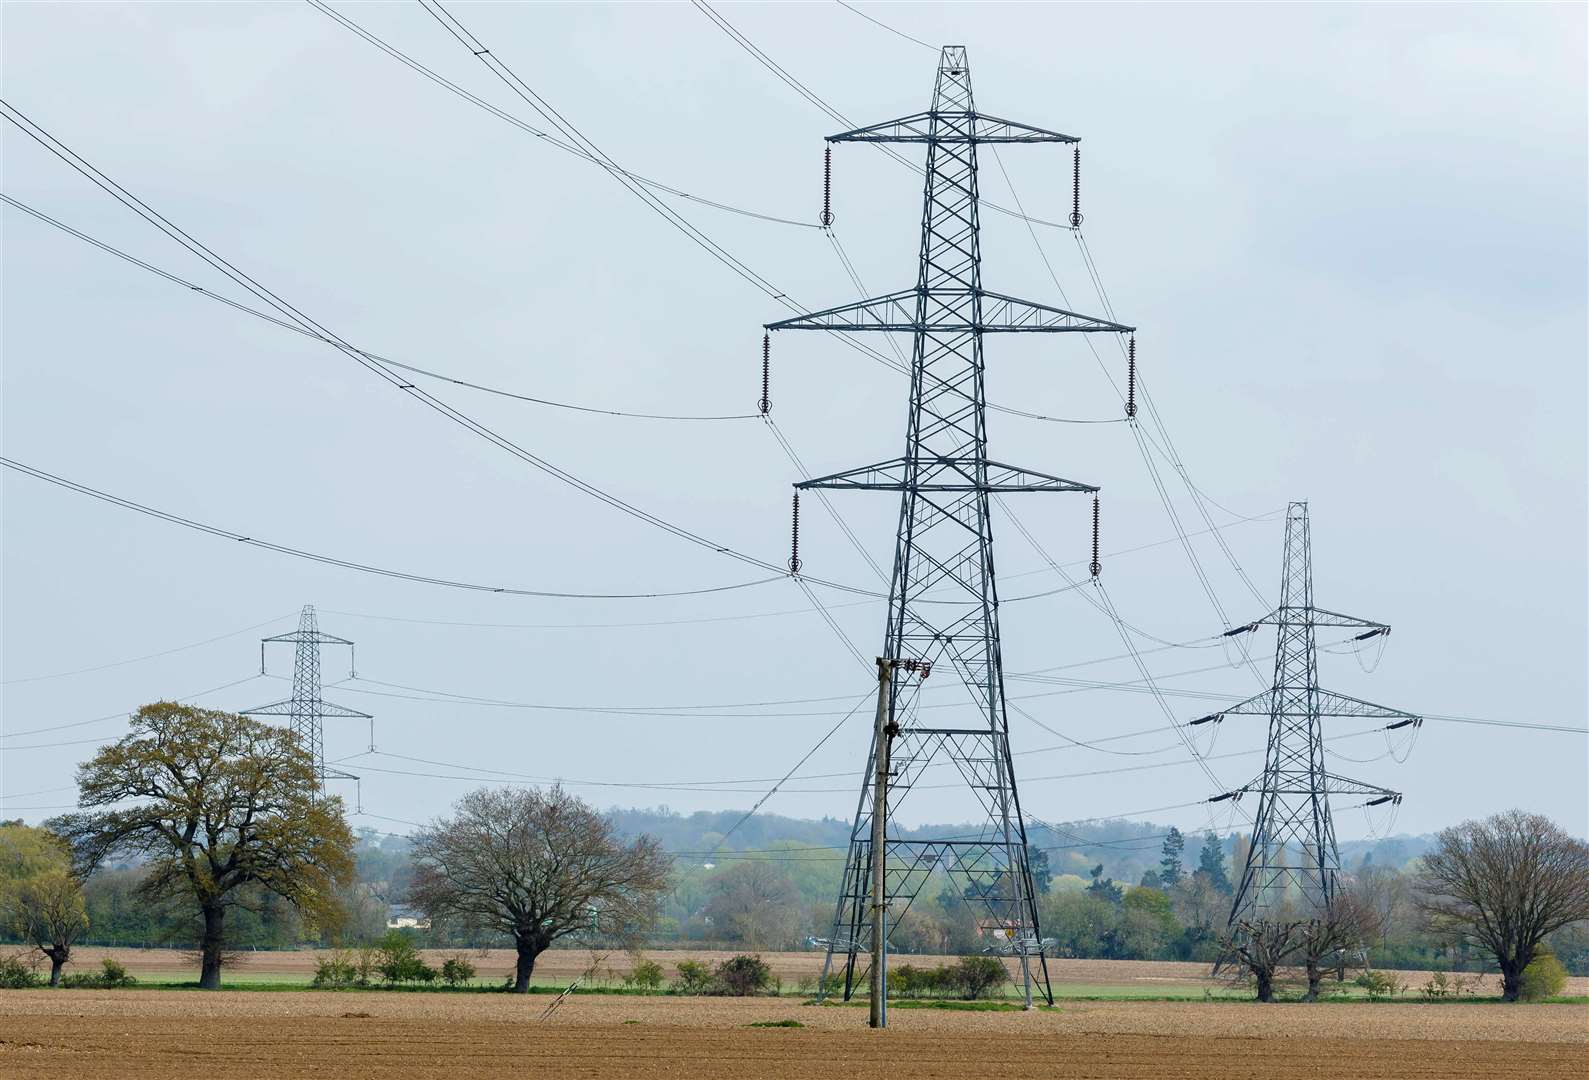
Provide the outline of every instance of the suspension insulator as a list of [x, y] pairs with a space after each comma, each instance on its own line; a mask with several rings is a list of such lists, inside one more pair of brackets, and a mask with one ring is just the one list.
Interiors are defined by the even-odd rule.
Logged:
[[1100, 553], [1099, 546], [1100, 520], [1099, 497], [1095, 493], [1092, 510], [1092, 557], [1089, 569], [1092, 576], [1097, 578], [1101, 573]]
[[1128, 352], [1128, 391], [1125, 411], [1127, 418], [1133, 418], [1137, 415], [1136, 390], [1136, 349], [1134, 335], [1129, 339]]
[[762, 356], [762, 386], [761, 397], [758, 403], [760, 413], [764, 416], [770, 414], [770, 333], [764, 333]]
[[1080, 152], [1079, 143], [1073, 149], [1073, 208], [1069, 218], [1069, 222], [1072, 228], [1079, 228], [1083, 221], [1083, 216], [1080, 210]]
[[823, 207], [820, 219], [820, 223], [823, 228], [831, 227], [834, 221], [834, 216], [831, 210], [831, 168], [832, 152], [831, 145], [826, 145], [824, 153]]
[[798, 574], [802, 565], [799, 556], [799, 531], [800, 497], [799, 491], [795, 490], [793, 497], [791, 548], [791, 556], [788, 563], [791, 574]]

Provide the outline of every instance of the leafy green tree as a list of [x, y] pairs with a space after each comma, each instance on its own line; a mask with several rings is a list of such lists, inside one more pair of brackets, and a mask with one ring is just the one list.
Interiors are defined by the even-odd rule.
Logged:
[[37, 948], [51, 963], [50, 986], [59, 985], [62, 969], [69, 960], [72, 948], [89, 926], [79, 881], [70, 871], [70, 849], [60, 837], [46, 829], [34, 828], [18, 822], [0, 826], [0, 907], [0, 925], [32, 947]]
[[1213, 888], [1224, 894], [1230, 894], [1233, 890], [1227, 871], [1225, 853], [1221, 840], [1210, 830], [1204, 836], [1200, 853], [1198, 872], [1205, 875]]
[[80, 812], [56, 820], [51, 827], [71, 841], [79, 872], [86, 875], [113, 856], [144, 858], [147, 871], [138, 892], [147, 901], [180, 898], [196, 909], [202, 922], [200, 987], [219, 989], [228, 910], [243, 902], [252, 886], [283, 899], [314, 926], [332, 926], [342, 918], [336, 892], [353, 878], [352, 838], [339, 799], [320, 797], [312, 759], [289, 730], [228, 713], [163, 702], [139, 708], [125, 737], [101, 750], [78, 770]]
[[1127, 889], [1121, 905], [1122, 918], [1118, 933], [1116, 953], [1120, 958], [1153, 959], [1160, 957], [1170, 942], [1180, 933], [1180, 926], [1173, 915], [1169, 896], [1159, 888], [1137, 888]]
[[1087, 893], [1114, 904], [1119, 904], [1123, 898], [1124, 890], [1110, 878], [1102, 876], [1104, 867], [1101, 862], [1090, 870], [1091, 883], [1087, 887]]
[[1173, 889], [1180, 881], [1184, 873], [1182, 858], [1184, 853], [1185, 839], [1182, 833], [1172, 825], [1161, 846], [1161, 858], [1158, 870], [1158, 886], [1165, 890]]

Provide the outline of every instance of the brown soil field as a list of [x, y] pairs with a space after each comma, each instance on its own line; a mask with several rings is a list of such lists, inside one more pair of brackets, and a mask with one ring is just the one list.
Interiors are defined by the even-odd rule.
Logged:
[[[1067, 984], [1089, 987], [1122, 987], [1140, 994], [1162, 988], [1167, 994], [1220, 986], [1205, 964], [1181, 962], [1054, 959], [1048, 962], [1052, 980], [1058, 992]], [[197, 978], [197, 963], [179, 950], [82, 947], [73, 952], [73, 967], [81, 971], [97, 968], [102, 957], [119, 959], [136, 977], [172, 981]], [[312, 977], [317, 953], [312, 950], [249, 953], [235, 972], [252, 981], [275, 975], [294, 978]], [[824, 956], [821, 951], [761, 953], [788, 991], [793, 991], [801, 978], [813, 979], [820, 973]], [[536, 963], [536, 980], [568, 982], [591, 966], [592, 955], [584, 950], [554, 949], [543, 953]], [[510, 949], [487, 950], [424, 950], [426, 961], [437, 967], [447, 956], [464, 954], [475, 964], [481, 977], [495, 981], [514, 969], [514, 955]], [[736, 953], [716, 950], [655, 950], [645, 956], [661, 964], [670, 979], [680, 960], [697, 960], [715, 964]], [[633, 958], [623, 952], [608, 953], [601, 966], [615, 978], [629, 972]], [[954, 962], [955, 957], [897, 955], [892, 962], [925, 965]], [[1589, 997], [1589, 977], [1571, 977], [1564, 994]], [[1427, 980], [1429, 972], [1394, 972], [1415, 989]], [[1497, 976], [1490, 975], [1481, 992], [1498, 994]]]
[[[17, 991], [0, 994], [0, 1076], [22, 1080], [69, 1077], [98, 1080], [191, 1076], [228, 1080], [270, 1077], [535, 1077], [547, 1080], [600, 1077], [825, 1079], [838, 1070], [927, 1080], [990, 1073], [1003, 1077], [1254, 1080], [1292, 1073], [1387, 1080], [1589, 1076], [1589, 1006], [1208, 1004], [1203, 1002], [1083, 1002], [1056, 1011], [981, 1013], [896, 1009], [887, 1032], [867, 1031], [865, 1009], [803, 1006], [786, 999], [704, 999], [604, 996], [572, 997], [547, 1021], [538, 1020], [549, 999], [486, 995], [125, 991]], [[749, 1028], [749, 1023], [797, 1019], [803, 1030]]]

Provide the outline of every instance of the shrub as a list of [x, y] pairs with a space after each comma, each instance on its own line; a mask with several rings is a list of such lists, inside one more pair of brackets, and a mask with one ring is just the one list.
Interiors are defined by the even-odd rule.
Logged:
[[311, 985], [318, 989], [345, 989], [356, 985], [358, 978], [358, 968], [352, 958], [344, 952], [336, 951], [327, 956], [316, 956], [315, 961], [315, 973]]
[[714, 982], [710, 968], [705, 963], [698, 961], [686, 960], [676, 963], [677, 978], [672, 988], [675, 992], [688, 995], [705, 995], [713, 992]]
[[127, 970], [123, 964], [109, 957], [104, 957], [101, 962], [101, 983], [104, 988], [111, 989], [125, 988], [133, 985], [138, 981]]
[[624, 986], [644, 991], [656, 991], [662, 986], [664, 979], [664, 970], [659, 963], [646, 959], [638, 959], [634, 964], [630, 973], [623, 978]]
[[977, 999], [993, 988], [1001, 984], [1007, 977], [1006, 969], [1000, 960], [991, 956], [962, 956], [952, 970], [954, 982], [969, 999]]
[[100, 972], [78, 972], [63, 976], [60, 986], [73, 989], [119, 989], [136, 985], [137, 979], [128, 973], [124, 965], [108, 957], [102, 960]]
[[20, 955], [0, 956], [0, 989], [25, 989], [39, 986], [43, 982], [34, 965]]
[[446, 959], [441, 966], [440, 975], [443, 981], [450, 987], [457, 987], [468, 983], [476, 976], [475, 966], [464, 957], [455, 955]]
[[1558, 959], [1549, 951], [1539, 950], [1522, 974], [1521, 999], [1528, 1001], [1541, 1001], [1561, 994], [1566, 987], [1567, 973]]
[[1394, 995], [1397, 991], [1398, 985], [1395, 979], [1387, 973], [1375, 971], [1365, 971], [1355, 980], [1356, 984], [1365, 990], [1370, 1000], [1375, 1001]]
[[772, 988], [774, 981], [770, 967], [757, 955], [741, 955], [729, 958], [718, 965], [714, 979], [718, 992], [731, 996], [750, 996]]
[[395, 931], [385, 935], [378, 948], [379, 960], [378, 969], [383, 979], [390, 985], [413, 982], [432, 982], [436, 976], [436, 971], [425, 963], [412, 943], [405, 935]]

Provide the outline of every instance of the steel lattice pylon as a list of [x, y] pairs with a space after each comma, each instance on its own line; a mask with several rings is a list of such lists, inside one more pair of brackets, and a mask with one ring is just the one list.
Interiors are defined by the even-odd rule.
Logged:
[[[959, 676], [970, 696], [960, 725], [929, 726], [905, 716], [910, 676], [897, 664], [887, 688], [888, 721], [896, 726], [885, 837], [886, 905], [896, 928], [934, 869], [946, 869], [973, 913], [986, 948], [1011, 958], [1029, 1004], [1035, 979], [1044, 998], [1052, 1000], [1008, 738], [989, 509], [991, 494], [1020, 491], [1097, 492], [1097, 487], [987, 460], [982, 335], [1003, 332], [1129, 332], [1127, 326], [986, 291], [982, 289], [976, 147], [981, 143], [1075, 143], [1073, 137], [976, 113], [964, 47], [942, 49], [931, 111], [828, 137], [828, 142], [921, 143], [927, 147], [918, 279], [915, 288], [769, 324], [766, 329], [897, 332], [913, 335], [909, 416], [903, 457], [799, 483], [800, 488], [857, 489], [902, 493], [883, 654], [889, 661], [915, 661]], [[844, 996], [849, 997], [858, 977], [857, 956], [870, 950], [871, 786], [863, 783], [824, 969], [824, 985], [836, 959], [844, 966]], [[897, 812], [924, 768], [940, 757], [952, 761], [987, 818], [979, 836], [905, 836], [893, 826]], [[875, 734], [864, 776], [871, 776], [878, 751]]]
[[261, 674], [265, 673], [265, 646], [270, 643], [291, 643], [295, 645], [295, 658], [291, 697], [281, 701], [245, 710], [241, 714], [252, 716], [286, 716], [291, 730], [301, 745], [312, 754], [318, 790], [323, 793], [327, 779], [358, 780], [356, 775], [325, 765], [323, 718], [328, 717], [370, 719], [370, 714], [325, 701], [322, 695], [320, 647], [325, 644], [353, 646], [353, 641], [319, 631], [314, 607], [306, 604], [301, 612], [297, 632], [261, 639]]
[[1250, 785], [1221, 797], [1235, 797], [1252, 789], [1261, 793], [1251, 843], [1234, 896], [1227, 929], [1235, 935], [1243, 924], [1254, 925], [1274, 919], [1283, 909], [1308, 919], [1323, 919], [1337, 891], [1340, 866], [1329, 795], [1368, 796], [1368, 805], [1401, 801], [1400, 793], [1328, 772], [1325, 764], [1321, 718], [1325, 716], [1389, 720], [1388, 730], [1421, 724], [1416, 715], [1322, 689], [1318, 686], [1316, 632], [1318, 628], [1359, 629], [1354, 641], [1389, 634], [1389, 625], [1314, 607], [1308, 503], [1295, 501], [1288, 506], [1280, 606], [1276, 611], [1227, 635], [1247, 633], [1269, 624], [1278, 628], [1273, 688], [1197, 723], [1216, 721], [1232, 715], [1268, 716], [1269, 731], [1264, 774]]

